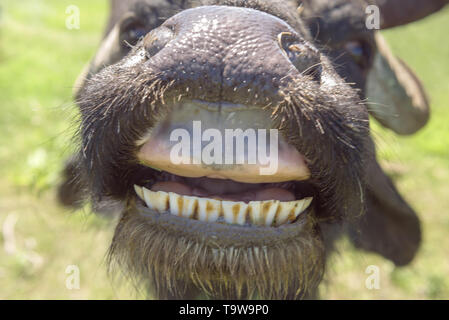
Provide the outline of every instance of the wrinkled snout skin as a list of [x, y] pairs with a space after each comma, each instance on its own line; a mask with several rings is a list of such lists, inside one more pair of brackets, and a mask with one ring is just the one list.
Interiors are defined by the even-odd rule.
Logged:
[[[187, 10], [169, 19], [160, 27], [145, 37], [144, 46], [150, 55], [149, 67], [166, 79], [176, 79], [176, 84], [192, 91], [191, 94], [199, 99], [213, 102], [224, 101], [240, 104], [264, 106], [279, 100], [278, 91], [281, 83], [285, 83], [292, 77], [320, 62], [320, 54], [309, 45], [305, 46], [305, 39], [284, 21], [269, 14], [251, 9], [228, 7], [211, 6]], [[298, 70], [287, 55], [293, 55], [288, 46], [296, 43], [304, 45], [309, 55], [313, 55], [311, 59], [305, 54], [299, 66], [305, 70]]]

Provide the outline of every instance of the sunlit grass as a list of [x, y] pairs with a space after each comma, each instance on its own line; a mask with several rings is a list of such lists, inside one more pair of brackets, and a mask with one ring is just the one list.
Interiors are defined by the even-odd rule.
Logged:
[[[24, 1], [2, 0], [0, 24], [0, 92], [2, 113], [0, 120], [0, 223], [3, 227], [0, 238], [0, 298], [126, 298], [134, 296], [127, 286], [113, 285], [107, 276], [104, 258], [113, 231], [114, 221], [91, 215], [88, 208], [75, 212], [69, 212], [57, 206], [54, 197], [54, 189], [62, 163], [74, 148], [70, 138], [76, 127], [76, 110], [73, 105], [71, 94], [73, 84], [79, 72], [95, 51], [100, 40], [107, 11], [106, 1], [70, 0], [28, 0]], [[325, 285], [322, 289], [323, 298], [449, 298], [449, 261], [447, 257], [449, 222], [449, 147], [449, 44], [446, 39], [449, 28], [449, 9], [421, 22], [384, 33], [395, 52], [414, 68], [427, 87], [432, 103], [433, 114], [430, 122], [426, 128], [414, 136], [400, 138], [384, 130], [377, 125], [373, 125], [381, 159], [392, 170], [399, 188], [406, 198], [419, 213], [423, 221], [424, 241], [418, 256], [410, 266], [397, 269], [389, 262], [378, 256], [354, 250], [346, 240], [341, 241], [338, 254], [331, 259]], [[365, 268], [370, 265], [379, 265], [381, 273], [381, 290], [365, 289]], [[81, 29], [69, 31], [65, 25], [65, 8], [73, 4], [79, 6], [81, 15]], [[79, 265], [81, 274], [80, 290], [66, 289], [67, 265]], [[5, 224], [7, 229], [14, 225], [14, 236], [5, 231]]]

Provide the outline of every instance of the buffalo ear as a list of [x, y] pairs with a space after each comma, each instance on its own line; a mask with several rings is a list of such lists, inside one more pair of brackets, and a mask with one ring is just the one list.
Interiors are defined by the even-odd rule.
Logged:
[[421, 240], [421, 230], [419, 218], [414, 211], [401, 196], [391, 180], [384, 172], [375, 158], [374, 144], [371, 141], [373, 151], [371, 160], [367, 167], [367, 185], [365, 198], [366, 204], [366, 210], [365, 214], [349, 226], [349, 232], [350, 238], [356, 247], [365, 250], [375, 252], [392, 261], [398, 266], [402, 266], [411, 262], [415, 255], [419, 247]]
[[386, 29], [410, 23], [424, 18], [440, 10], [449, 3], [449, 0], [424, 0], [426, 1], [418, 0], [368, 0], [369, 4], [377, 5], [381, 14], [381, 29]]
[[424, 88], [421, 82], [412, 70], [400, 59], [395, 56], [384, 38], [378, 32], [374, 34], [377, 49], [374, 58], [373, 65], [367, 75], [366, 90], [366, 96], [369, 102], [369, 108], [370, 114], [378, 120], [383, 126], [388, 128], [401, 135], [409, 135], [414, 133], [421, 129], [428, 121], [430, 113], [429, 101]]

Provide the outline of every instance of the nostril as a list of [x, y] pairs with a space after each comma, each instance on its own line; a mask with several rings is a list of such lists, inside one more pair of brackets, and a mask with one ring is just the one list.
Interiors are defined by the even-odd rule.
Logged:
[[321, 64], [320, 53], [314, 48], [306, 44], [296, 44], [289, 46], [289, 57], [292, 62], [295, 66], [303, 75], [307, 75], [312, 77], [315, 81], [320, 81], [321, 77]]
[[162, 26], [152, 31], [146, 35], [143, 41], [143, 45], [146, 51], [147, 57], [149, 58], [154, 56], [168, 44], [174, 37], [174, 31], [170, 28]]
[[321, 77], [321, 56], [319, 51], [315, 48], [309, 44], [304, 41], [299, 39], [289, 32], [284, 32], [278, 35], [278, 41], [281, 48], [285, 54], [290, 60], [297, 70], [303, 75], [310, 76], [315, 81], [320, 81]]

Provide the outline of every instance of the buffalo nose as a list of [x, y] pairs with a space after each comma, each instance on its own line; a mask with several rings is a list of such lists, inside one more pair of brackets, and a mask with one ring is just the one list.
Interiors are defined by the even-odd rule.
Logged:
[[197, 98], [212, 101], [225, 101], [245, 104], [264, 105], [278, 97], [279, 88], [290, 78], [307, 77], [312, 81], [319, 81], [321, 76], [320, 61], [320, 53], [294, 29], [284, 21], [272, 15], [253, 9], [223, 6], [206, 6], [183, 11], [169, 19], [160, 27], [149, 33], [144, 39], [143, 45], [149, 58], [147, 63], [165, 80], [174, 82], [187, 90]]

